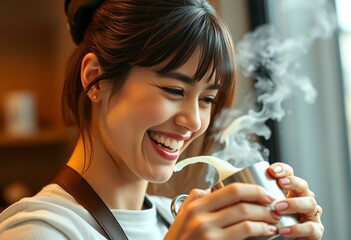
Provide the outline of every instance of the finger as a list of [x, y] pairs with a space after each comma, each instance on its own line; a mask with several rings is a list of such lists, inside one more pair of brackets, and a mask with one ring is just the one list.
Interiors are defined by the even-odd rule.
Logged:
[[318, 210], [318, 206], [315, 199], [311, 197], [301, 197], [297, 198], [289, 198], [282, 201], [280, 201], [274, 204], [274, 209], [277, 213], [282, 215], [289, 214], [298, 214], [303, 215], [310, 218], [314, 217], [316, 213]]
[[322, 207], [319, 205], [317, 205], [317, 211], [315, 215], [316, 216], [317, 215], [320, 219], [322, 217], [323, 211]]
[[295, 176], [290, 176], [286, 177], [280, 178], [277, 180], [280, 187], [284, 190], [288, 191], [289, 195], [289, 197], [300, 197], [307, 196], [312, 197], [316, 196], [314, 194], [309, 188], [308, 184], [305, 180]]
[[227, 228], [223, 232], [223, 234], [220, 239], [233, 239], [233, 236], [235, 236], [235, 239], [246, 239], [250, 237], [267, 236], [272, 236], [277, 234], [277, 227], [273, 225], [262, 222], [246, 221], [241, 222], [241, 223], [231, 226]]
[[210, 212], [218, 210], [242, 201], [249, 202], [254, 202], [259, 203], [263, 205], [267, 205], [271, 203], [275, 200], [264, 188], [257, 185], [240, 183], [234, 183], [226, 186], [208, 195], [189, 203], [189, 207], [193, 213]]
[[263, 187], [257, 185], [241, 183], [232, 183], [196, 201], [196, 205], [194, 208], [202, 209], [202, 211], [210, 212], [215, 211], [234, 204], [242, 201], [245, 202], [251, 202], [258, 203], [263, 205], [267, 205], [272, 203], [276, 199], [270, 195]]
[[277, 214], [268, 207], [252, 203], [239, 203], [234, 205], [233, 205], [215, 212], [212, 212], [208, 215], [212, 215], [208, 219], [211, 225], [215, 225], [218, 227], [225, 227], [231, 225], [236, 224], [245, 220], [256, 221], [266, 222], [272, 224], [276, 224], [280, 221], [281, 216]]
[[324, 228], [322, 224], [314, 222], [309, 221], [307, 222], [287, 227], [283, 227], [279, 229], [279, 233], [282, 237], [293, 238], [299, 238], [304, 237], [310, 240], [320, 240], [322, 237], [324, 230]]
[[294, 174], [293, 168], [290, 166], [286, 164], [282, 163], [278, 162], [280, 163], [275, 163], [271, 165], [268, 169], [269, 172], [273, 177], [278, 178], [279, 178], [287, 176], [293, 176]]
[[316, 212], [312, 215], [306, 215], [308, 214], [302, 215], [300, 217], [300, 222], [304, 222], [311, 221], [319, 223], [321, 223], [322, 209], [319, 205], [317, 205], [317, 209]]
[[184, 202], [190, 202], [203, 197], [209, 194], [210, 194], [210, 189], [203, 190], [201, 189], [192, 189], [190, 193], [189, 194], [189, 195]]
[[179, 208], [178, 213], [179, 214], [181, 213], [185, 206], [186, 206], [191, 202], [195, 200], [203, 197], [209, 194], [210, 192], [210, 190], [194, 189], [189, 193], [189, 195], [184, 201]]

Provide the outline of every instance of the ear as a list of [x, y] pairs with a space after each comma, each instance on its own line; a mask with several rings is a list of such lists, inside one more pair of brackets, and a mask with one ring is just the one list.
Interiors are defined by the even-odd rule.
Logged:
[[[89, 53], [84, 56], [84, 57], [82, 61], [81, 68], [81, 77], [82, 85], [84, 89], [87, 89], [87, 86], [94, 80], [103, 72], [97, 57], [94, 53]], [[96, 83], [87, 93], [88, 97], [90, 98], [92, 102], [99, 102], [101, 98], [100, 97], [100, 88], [99, 83]]]

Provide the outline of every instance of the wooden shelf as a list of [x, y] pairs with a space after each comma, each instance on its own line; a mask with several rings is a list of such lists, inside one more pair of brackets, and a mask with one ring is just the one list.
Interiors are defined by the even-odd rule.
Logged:
[[62, 127], [57, 127], [59, 128], [45, 129], [38, 130], [38, 132], [30, 136], [10, 136], [4, 132], [0, 132], [0, 148], [11, 147], [21, 147], [37, 145], [43, 145], [59, 143], [63, 143], [71, 139], [75, 136], [75, 131], [71, 129], [67, 129]]

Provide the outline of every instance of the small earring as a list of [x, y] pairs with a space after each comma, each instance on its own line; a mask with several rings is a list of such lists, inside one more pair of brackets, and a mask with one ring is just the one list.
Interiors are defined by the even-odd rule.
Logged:
[[93, 95], [93, 100], [96, 100], [97, 98], [97, 96], [95, 95]]

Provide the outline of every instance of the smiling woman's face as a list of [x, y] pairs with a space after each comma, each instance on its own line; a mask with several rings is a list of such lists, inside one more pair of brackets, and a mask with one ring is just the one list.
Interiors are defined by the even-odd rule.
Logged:
[[211, 108], [219, 87], [213, 79], [197, 81], [191, 80], [197, 69], [200, 54], [195, 53], [185, 64], [178, 69], [166, 74], [158, 74], [154, 68], [143, 68], [133, 67], [124, 85], [114, 98], [109, 103], [109, 91], [102, 91], [102, 102], [99, 112], [99, 123], [92, 126], [98, 126], [99, 130], [93, 132], [99, 132], [101, 140], [105, 150], [112, 158], [116, 166], [121, 169], [130, 169], [122, 174], [132, 174], [138, 178], [153, 182], [163, 182], [168, 180], [172, 174], [174, 165], [179, 156], [189, 144], [206, 130], [210, 122]]

